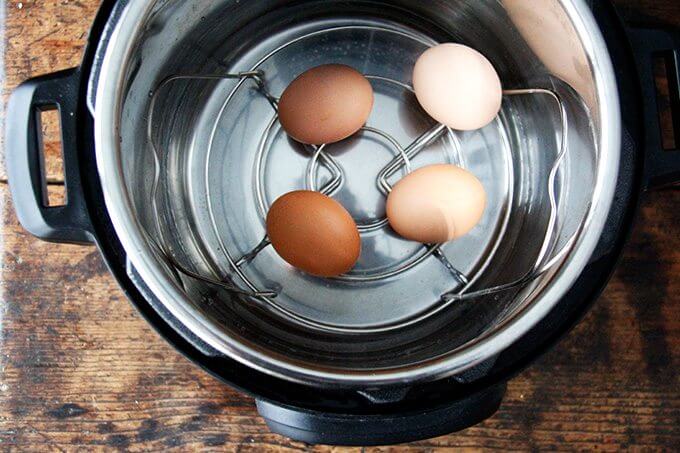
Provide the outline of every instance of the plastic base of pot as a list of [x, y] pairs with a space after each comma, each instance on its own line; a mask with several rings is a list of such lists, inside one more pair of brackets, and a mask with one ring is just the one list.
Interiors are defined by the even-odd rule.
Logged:
[[477, 393], [435, 409], [395, 414], [379, 414], [365, 415], [319, 412], [288, 406], [274, 404], [258, 400], [257, 405], [258, 411], [272, 431], [292, 439], [311, 444], [323, 444], [353, 446], [365, 446], [386, 445], [416, 441], [441, 436], [470, 427], [488, 418], [498, 410], [506, 390], [506, 384], [485, 389]]

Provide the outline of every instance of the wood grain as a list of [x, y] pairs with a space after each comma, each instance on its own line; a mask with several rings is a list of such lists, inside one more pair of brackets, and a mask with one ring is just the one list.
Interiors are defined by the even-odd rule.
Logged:
[[[251, 400], [208, 377], [171, 349], [139, 318], [109, 276], [95, 249], [47, 244], [27, 236], [16, 223], [10, 203], [4, 203], [4, 257], [2, 265], [3, 294], [0, 369], [0, 444], [30, 449], [92, 447], [118, 447], [132, 450], [206, 447], [279, 451], [312, 449], [269, 433], [256, 413]], [[595, 448], [609, 450], [638, 447], [669, 448], [680, 443], [680, 397], [677, 371], [680, 358], [680, 282], [674, 277], [680, 273], [680, 240], [676, 231], [680, 218], [680, 191], [655, 192], [644, 204], [640, 222], [622, 263], [605, 294], [574, 332], [554, 350], [510, 384], [508, 396], [497, 416], [462, 433], [411, 445], [413, 451], [428, 447], [453, 447], [517, 449]], [[7, 189], [0, 186], [0, 197], [7, 200]], [[329, 451], [318, 446], [314, 451]]]
[[[131, 450], [308, 451], [362, 451], [306, 446], [269, 433], [248, 398], [224, 386], [190, 364], [152, 331], [132, 308], [108, 273], [95, 248], [48, 244], [28, 236], [17, 223], [6, 185], [0, 183], [0, 405], [0, 450], [53, 451]], [[644, 201], [637, 226], [620, 266], [606, 291], [580, 325], [555, 349], [510, 384], [507, 399], [496, 416], [476, 427], [457, 434], [400, 447], [363, 449], [371, 452], [498, 449], [503, 450], [676, 450], [680, 442], [680, 255], [680, 190], [668, 190], [649, 194]], [[98, 1], [43, 0], [7, 3], [5, 96], [14, 85], [28, 77], [77, 64]], [[676, 1], [619, 0], [628, 15], [680, 23], [679, 5]]]
[[[614, 0], [622, 16], [629, 24], [641, 26], [655, 26], [664, 25], [676, 27], [680, 25], [680, 4], [675, 0]], [[602, 0], [593, 0], [597, 2]]]
[[[87, 41], [89, 28], [100, 3], [98, 0], [76, 1], [52, 0], [34, 0], [22, 1], [6, 0], [0, 6], [4, 6], [6, 19], [4, 26], [4, 56], [5, 78], [2, 88], [3, 107], [13, 88], [20, 83], [29, 78], [72, 67], [78, 66], [82, 57], [83, 48]], [[63, 180], [59, 157], [59, 148], [53, 140], [46, 143], [46, 175], [48, 179], [56, 181]], [[0, 147], [3, 151], [0, 155], [0, 180], [6, 180], [4, 160], [4, 132], [0, 137]], [[4, 111], [0, 111], [0, 125], [4, 124]], [[49, 123], [46, 127], [56, 130], [55, 123]]]

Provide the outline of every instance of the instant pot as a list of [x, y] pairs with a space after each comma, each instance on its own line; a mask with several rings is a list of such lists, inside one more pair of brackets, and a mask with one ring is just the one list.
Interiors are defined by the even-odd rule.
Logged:
[[[92, 29], [81, 67], [28, 80], [13, 92], [7, 114], [7, 161], [11, 191], [19, 220], [30, 233], [47, 241], [96, 244], [129, 299], [168, 342], [212, 375], [255, 398], [258, 410], [272, 431], [309, 443], [374, 446], [433, 437], [469, 427], [491, 416], [502, 402], [507, 381], [555, 343], [579, 319], [606, 284], [629, 233], [641, 192], [680, 180], [680, 152], [663, 150], [653, 68], [654, 57], [665, 60], [676, 144], [680, 142], [679, 31], [624, 28], [609, 1], [556, 0], [432, 1], [384, 0], [192, 1], [104, 1]], [[394, 147], [410, 155], [412, 166], [448, 162], [467, 168], [483, 182], [489, 203], [480, 225], [466, 237], [445, 245], [414, 244], [396, 237], [384, 219], [384, 194], [404, 172]], [[279, 194], [303, 187], [325, 191], [343, 204], [359, 224], [363, 251], [355, 270], [332, 280], [312, 277], [286, 266], [268, 245], [263, 223], [268, 207]], [[482, 52], [497, 68], [506, 91], [501, 113], [491, 126], [462, 133], [438, 126], [417, 105], [410, 85], [413, 63], [424, 50], [440, 42], [462, 42]], [[375, 107], [364, 131], [343, 143], [311, 151], [287, 138], [277, 121], [276, 97], [302, 71], [324, 63], [345, 63], [367, 75], [375, 92]], [[67, 204], [47, 207], [38, 112], [52, 107], [60, 111]]]

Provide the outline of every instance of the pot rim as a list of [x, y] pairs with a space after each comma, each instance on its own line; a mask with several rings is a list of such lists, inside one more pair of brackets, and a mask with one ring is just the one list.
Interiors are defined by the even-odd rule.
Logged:
[[94, 114], [96, 160], [106, 205], [115, 230], [127, 254], [129, 261], [154, 294], [181, 323], [216, 350], [256, 370], [284, 379], [301, 383], [338, 384], [355, 387], [411, 383], [438, 379], [459, 373], [496, 355], [522, 336], [552, 310], [582, 272], [599, 240], [614, 196], [619, 166], [621, 131], [618, 91], [612, 64], [603, 38], [592, 14], [583, 0], [559, 0], [581, 40], [593, 71], [598, 103], [601, 107], [600, 116], [599, 161], [593, 200], [573, 249], [555, 272], [551, 284], [516, 314], [490, 331], [447, 354], [424, 362], [379, 370], [345, 370], [315, 367], [272, 353], [229, 336], [191, 307], [178, 285], [161, 270], [144, 238], [141, 225], [136, 218], [125, 184], [118, 135], [122, 99], [113, 94], [122, 92], [128, 63], [145, 19], [153, 10], [154, 0], [128, 2], [119, 16], [106, 46], [96, 91]]

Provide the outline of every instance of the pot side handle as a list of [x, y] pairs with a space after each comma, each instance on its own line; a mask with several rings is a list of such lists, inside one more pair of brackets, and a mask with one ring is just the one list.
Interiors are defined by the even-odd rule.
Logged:
[[[638, 70], [642, 90], [645, 127], [645, 160], [644, 183], [646, 190], [680, 182], [680, 29], [653, 29], [628, 27], [627, 30]], [[664, 149], [659, 103], [657, 97], [654, 64], [655, 58], [664, 58], [670, 103], [669, 107], [672, 118], [672, 129], [676, 149]]]
[[[6, 119], [6, 157], [9, 185], [18, 219], [25, 229], [38, 238], [53, 242], [85, 244], [93, 243], [92, 227], [87, 210], [78, 163], [78, 98], [80, 86], [80, 69], [70, 69], [28, 80], [15, 89], [8, 104]], [[40, 112], [58, 109], [60, 119], [64, 174], [67, 202], [62, 206], [48, 207], [47, 199], [40, 117]]]

